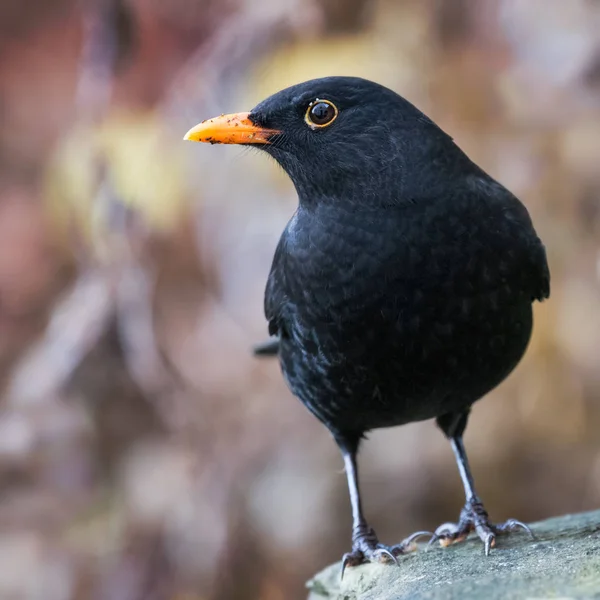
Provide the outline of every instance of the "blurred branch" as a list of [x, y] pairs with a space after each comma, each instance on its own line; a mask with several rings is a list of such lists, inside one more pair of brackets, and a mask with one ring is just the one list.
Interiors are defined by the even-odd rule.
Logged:
[[6, 392], [8, 397], [14, 400], [32, 402], [51, 398], [63, 387], [84, 356], [91, 350], [109, 323], [113, 313], [112, 298], [109, 284], [103, 272], [96, 270], [88, 270], [79, 276], [72, 289], [58, 304], [53, 313], [42, 339], [29, 351], [14, 372]]
[[109, 107], [112, 93], [114, 76], [120, 64], [130, 54], [134, 39], [134, 21], [132, 11], [123, 0], [96, 0], [87, 2], [84, 8], [84, 41], [76, 97], [80, 120], [92, 120], [101, 118]]

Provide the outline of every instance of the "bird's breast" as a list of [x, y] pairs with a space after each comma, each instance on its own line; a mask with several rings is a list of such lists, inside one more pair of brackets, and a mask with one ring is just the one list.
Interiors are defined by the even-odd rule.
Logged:
[[337, 209], [333, 214], [323, 211], [316, 213], [306, 213], [299, 209], [286, 230], [286, 279], [291, 297], [303, 300], [303, 305], [314, 308], [321, 318], [336, 317], [339, 311], [363, 305], [370, 297], [379, 295], [383, 292], [390, 277], [398, 259], [404, 252], [402, 225], [376, 214], [367, 213], [363, 214]]
[[299, 342], [319, 345], [320, 349], [351, 353], [369, 352], [373, 344], [386, 344], [403, 352], [413, 352], [417, 345], [432, 350], [461, 338], [460, 331], [493, 335], [495, 323], [501, 328], [516, 304], [529, 304], [529, 300], [510, 273], [516, 268], [511, 253], [498, 253], [493, 234], [498, 225], [475, 214], [476, 227], [469, 225], [465, 210], [453, 212], [446, 209], [440, 214], [436, 206], [425, 205], [406, 211], [359, 211], [337, 207], [313, 212], [299, 210], [288, 226], [285, 254], [285, 293], [289, 301], [291, 328]]

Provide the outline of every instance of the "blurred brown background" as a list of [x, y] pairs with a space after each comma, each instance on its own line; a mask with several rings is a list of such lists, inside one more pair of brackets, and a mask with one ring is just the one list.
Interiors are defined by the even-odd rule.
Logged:
[[[257, 101], [289, 84], [327, 74], [356, 74], [382, 82], [406, 96], [451, 133], [472, 158], [524, 200], [548, 249], [552, 278], [552, 300], [536, 307], [536, 331], [525, 360], [508, 381], [475, 408], [466, 437], [478, 488], [493, 518], [529, 520], [600, 507], [600, 41], [600, 2], [589, 0], [133, 0], [4, 0], [0, 6], [0, 599], [4, 600], [131, 600], [302, 599], [305, 579], [349, 549], [350, 513], [341, 459], [326, 430], [286, 390], [275, 361], [252, 359], [250, 346], [266, 338], [262, 293], [276, 241], [296, 202], [290, 182], [268, 158], [239, 148], [183, 144], [182, 133], [200, 120], [224, 112], [250, 109]], [[430, 422], [374, 433], [360, 455], [366, 510], [384, 542], [391, 543], [414, 531], [456, 519], [464, 497], [449, 445]]]

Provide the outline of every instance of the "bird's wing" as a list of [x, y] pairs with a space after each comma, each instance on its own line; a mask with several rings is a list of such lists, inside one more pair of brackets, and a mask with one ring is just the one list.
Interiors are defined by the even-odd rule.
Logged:
[[512, 274], [516, 275], [518, 271], [523, 289], [531, 293], [531, 300], [542, 301], [550, 296], [550, 273], [544, 245], [536, 233], [526, 207], [511, 194], [505, 206], [504, 212], [509, 224], [508, 232], [511, 239], [511, 247], [514, 254], [511, 261], [507, 261], [511, 266]]
[[470, 218], [476, 228], [478, 223], [486, 223], [486, 233], [479, 238], [485, 241], [485, 254], [489, 265], [495, 265], [497, 276], [503, 280], [510, 282], [523, 292], [530, 295], [531, 300], [542, 301], [550, 296], [550, 276], [545, 247], [537, 235], [527, 208], [510, 191], [487, 175], [481, 175], [469, 181], [469, 196], [474, 202], [467, 203]]
[[284, 253], [283, 248], [283, 235], [275, 251], [271, 270], [266, 285], [264, 301], [264, 312], [268, 322], [268, 331], [271, 336], [281, 336], [282, 330], [284, 330], [283, 319], [284, 308], [286, 304], [286, 295], [284, 291], [284, 282], [285, 272], [283, 262]]
[[550, 296], [550, 273], [546, 255], [546, 250], [540, 239], [536, 237], [536, 242], [533, 247], [531, 256], [532, 260], [532, 265], [535, 275], [533, 293], [533, 300], [542, 301]]
[[284, 303], [284, 295], [282, 286], [283, 270], [281, 266], [281, 241], [276, 250], [271, 269], [266, 286], [264, 301], [264, 309], [265, 315], [268, 321], [268, 329], [269, 333], [273, 338], [254, 346], [253, 353], [255, 356], [264, 357], [277, 355], [279, 351], [279, 336], [282, 328], [281, 324], [282, 318], [282, 307]]

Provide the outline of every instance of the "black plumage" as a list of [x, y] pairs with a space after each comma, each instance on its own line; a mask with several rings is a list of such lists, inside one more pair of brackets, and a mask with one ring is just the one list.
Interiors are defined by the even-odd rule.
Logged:
[[[433, 418], [452, 442], [468, 499], [457, 525], [440, 528], [435, 535], [447, 542], [463, 539], [474, 528], [485, 543], [487, 553], [500, 532], [522, 524], [514, 520], [500, 526], [492, 525], [474, 489], [461, 438], [471, 405], [500, 383], [517, 366], [527, 347], [532, 328], [532, 302], [549, 296], [549, 273], [545, 252], [523, 203], [471, 161], [444, 131], [406, 100], [383, 86], [358, 78], [333, 77], [304, 82], [273, 95], [244, 116], [250, 130], [256, 129], [259, 140], [240, 139], [238, 143], [257, 143], [285, 169], [296, 187], [300, 203], [278, 243], [266, 288], [265, 309], [270, 334], [278, 338], [261, 354], [277, 353], [289, 388], [331, 432], [344, 455], [353, 509], [353, 548], [343, 563], [350, 565], [369, 559], [387, 560], [406, 549], [406, 542], [391, 549], [381, 545], [361, 511], [356, 472], [356, 455], [360, 441], [369, 430]], [[214, 121], [191, 131], [187, 139], [236, 143], [239, 139], [214, 136]], [[201, 136], [212, 125], [210, 140]]]

